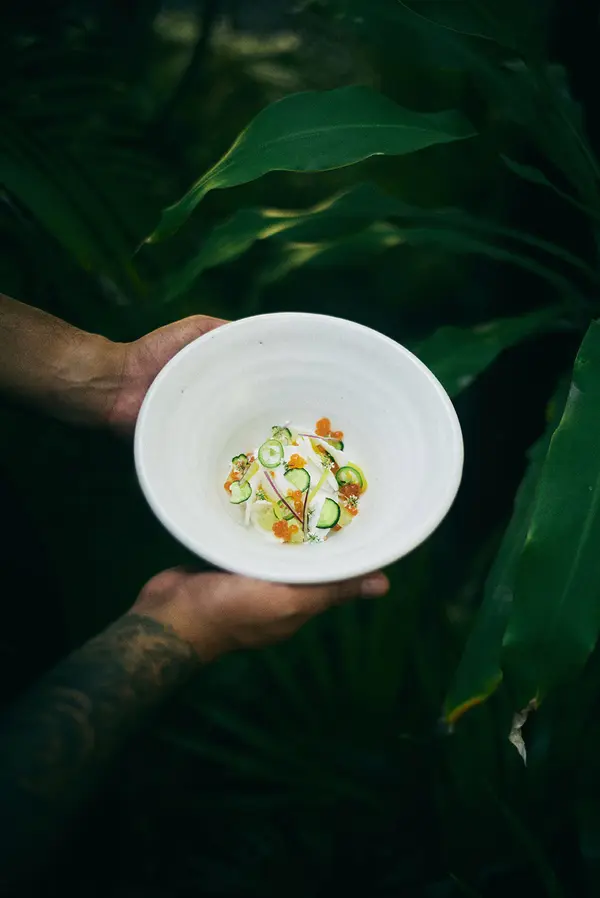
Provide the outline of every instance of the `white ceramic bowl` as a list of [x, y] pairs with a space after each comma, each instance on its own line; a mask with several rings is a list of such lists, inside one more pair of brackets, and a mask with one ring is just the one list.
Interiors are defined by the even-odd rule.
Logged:
[[[458, 418], [446, 393], [430, 371], [409, 351], [380, 333], [347, 320], [303, 313], [279, 313], [243, 319], [214, 330], [185, 347], [160, 372], [144, 400], [135, 431], [135, 459], [139, 481], [150, 505], [165, 527], [189, 549], [221, 568], [252, 577], [290, 583], [330, 582], [361, 575], [386, 566], [412, 550], [430, 535], [448, 512], [460, 484], [464, 448]], [[242, 527], [239, 507], [230, 505], [224, 486], [232, 457], [269, 437], [272, 425], [289, 421], [312, 428], [323, 415], [330, 418], [335, 429], [344, 430], [346, 451], [367, 475], [368, 488], [361, 500], [360, 513], [352, 524], [322, 544], [285, 545], [268, 541], [256, 529]]]

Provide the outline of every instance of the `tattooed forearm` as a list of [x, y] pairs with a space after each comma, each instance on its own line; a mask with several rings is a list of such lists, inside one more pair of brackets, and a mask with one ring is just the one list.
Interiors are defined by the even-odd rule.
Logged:
[[189, 644], [151, 618], [129, 613], [62, 662], [17, 703], [1, 722], [0, 747], [0, 863], [1, 877], [15, 879], [37, 859], [41, 859], [60, 837], [60, 831], [94, 786], [103, 767], [129, 734], [148, 712], [188, 678], [197, 664], [197, 657]]

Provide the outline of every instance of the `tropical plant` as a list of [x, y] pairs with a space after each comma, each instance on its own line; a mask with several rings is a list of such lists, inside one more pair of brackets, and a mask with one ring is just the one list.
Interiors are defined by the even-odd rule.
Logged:
[[[303, 91], [256, 89], [246, 110], [210, 144], [210, 101], [183, 103], [207, 88], [209, 26], [214, 28], [216, 4], [205, 3], [187, 69], [162, 93], [124, 63], [130, 34], [110, 61], [90, 53], [85, 29], [58, 32], [51, 61], [23, 24], [5, 36], [4, 61], [24, 82], [17, 92], [6, 84], [0, 144], [0, 170], [5, 191], [0, 224], [22, 260], [43, 252], [58, 312], [121, 338], [196, 308], [231, 315], [298, 306], [357, 317], [408, 343], [439, 377], [457, 403], [467, 438], [465, 493], [437, 535], [392, 570], [393, 593], [388, 601], [339, 609], [308, 627], [290, 645], [223, 661], [198, 681], [144, 748], [144, 775], [132, 781], [134, 821], [153, 821], [144, 839], [147, 881], [159, 894], [322, 895], [335, 889], [372, 895], [496, 895], [517, 888], [534, 895], [593, 894], [599, 880], [598, 806], [600, 733], [593, 716], [600, 692], [596, 646], [600, 628], [595, 538], [598, 533], [600, 346], [597, 312], [600, 162], [572, 92], [571, 73], [551, 42], [565, 9], [544, 0], [326, 0], [298, 5], [300, 21], [335, 31], [364, 54], [359, 85], [299, 77]], [[91, 491], [96, 496], [122, 475], [124, 490], [92, 508], [112, 541], [129, 545], [113, 609], [161, 562], [181, 557], [139, 504], [121, 450], [82, 438], [85, 453], [103, 453]], [[71, 471], [73, 438], [59, 430], [45, 460], [36, 462], [31, 501], [37, 518], [50, 529], [56, 466]], [[172, 46], [150, 37], [158, 5], [144, 18], [147, 70], [170, 71]], [[68, 610], [74, 638], [94, 628], [108, 612], [83, 613], [73, 599]], [[33, 456], [13, 424], [3, 455], [14, 466]], [[101, 45], [105, 20], [93, 18], [92, 43]], [[32, 271], [28, 285], [38, 298], [48, 286]], [[61, 90], [61, 76], [82, 91], [78, 99]], [[346, 299], [351, 279], [362, 286], [353, 305]], [[100, 573], [98, 596], [110, 591], [110, 577]], [[152, 847], [169, 841], [169, 864]], [[142, 536], [127, 543], [132, 520]], [[130, 516], [118, 513], [125, 493]], [[50, 500], [36, 504], [37, 488]]]
[[[553, 329], [587, 333], [575, 361], [571, 389], [561, 418], [553, 414], [545, 444], [535, 452], [536, 482], [532, 490], [529, 473], [488, 585], [488, 593], [443, 713], [450, 724], [467, 708], [489, 696], [509, 671], [517, 710], [541, 701], [551, 689], [579, 672], [594, 649], [600, 629], [600, 614], [594, 609], [599, 573], [594, 567], [597, 515], [594, 411], [600, 338], [592, 321], [596, 308], [595, 294], [600, 280], [593, 247], [600, 231], [599, 163], [587, 139], [580, 110], [570, 95], [566, 73], [546, 57], [542, 40], [551, 4], [536, 2], [523, 18], [517, 6], [504, 2], [411, 3], [392, 0], [374, 5], [394, 16], [400, 34], [405, 26], [423, 43], [439, 39], [463, 68], [480, 76], [482, 96], [496, 109], [503, 126], [518, 128], [522, 139], [542, 153], [546, 171], [506, 156], [506, 140], [495, 140], [499, 163], [543, 192], [551, 190], [584, 215], [590, 234], [590, 253], [572, 253], [560, 245], [493, 220], [455, 209], [419, 208], [367, 184], [358, 185], [307, 210], [241, 209], [207, 236], [200, 250], [168, 278], [167, 299], [191, 288], [206, 269], [232, 261], [260, 240], [275, 245], [257, 283], [274, 283], [296, 267], [338, 265], [360, 246], [363, 252], [380, 252], [394, 244], [441, 245], [450, 252], [479, 254], [524, 267], [556, 289], [552, 303], [531, 312], [526, 302], [520, 316], [480, 324], [470, 329], [443, 328], [421, 342], [417, 350], [454, 395], [471, 383], [502, 350], [536, 333]], [[370, 87], [349, 87], [327, 92], [309, 92], [288, 96], [260, 112], [215, 165], [199, 178], [181, 200], [168, 207], [145, 243], [158, 243], [181, 227], [210, 190], [235, 187], [274, 171], [315, 172], [346, 166], [375, 155], [404, 155], [437, 144], [474, 139], [476, 128], [457, 110], [420, 113], [400, 107]], [[494, 42], [497, 59], [471, 45], [472, 36]], [[340, 7], [360, 13], [362, 22], [373, 14], [358, 0], [351, 0]]]

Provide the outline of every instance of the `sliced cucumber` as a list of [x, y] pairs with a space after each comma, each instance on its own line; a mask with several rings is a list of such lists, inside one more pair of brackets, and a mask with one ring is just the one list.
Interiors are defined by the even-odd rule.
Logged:
[[234, 481], [231, 485], [230, 490], [230, 502], [233, 504], [241, 504], [247, 501], [250, 497], [252, 493], [252, 489], [249, 483], [247, 482], [242, 483], [238, 481]]
[[326, 498], [323, 505], [317, 526], [318, 529], [330, 529], [336, 525], [340, 516], [340, 506], [335, 501], [330, 498]]
[[329, 442], [332, 447], [333, 448], [343, 452], [344, 448], [344, 444], [342, 440], [335, 440], [331, 439], [331, 440], [326, 441]]
[[248, 462], [248, 457], [242, 453], [232, 459], [232, 465], [237, 468], [240, 469], [246, 466]]
[[285, 427], [273, 426], [272, 429], [272, 438], [281, 442], [285, 445], [292, 442], [292, 434], [289, 428]]
[[278, 467], [282, 462], [284, 455], [284, 449], [282, 443], [278, 440], [274, 439], [270, 439], [261, 445], [258, 452], [258, 457], [260, 462], [264, 467], [272, 469]]
[[302, 492], [305, 492], [310, 487], [310, 474], [304, 469], [299, 469], [291, 468], [285, 473], [285, 477], [298, 489]]
[[364, 483], [363, 478], [360, 471], [352, 466], [348, 465], [340, 468], [335, 475], [337, 481], [340, 486], [344, 486], [348, 484], [357, 484], [362, 490]]
[[273, 508], [274, 512], [276, 516], [279, 520], [284, 520], [288, 521], [295, 517], [294, 515], [283, 501], [279, 500]]

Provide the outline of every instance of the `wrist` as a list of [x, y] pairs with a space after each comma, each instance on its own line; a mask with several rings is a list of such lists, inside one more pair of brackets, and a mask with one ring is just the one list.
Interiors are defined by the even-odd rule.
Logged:
[[[209, 663], [227, 651], [220, 636], [220, 629], [204, 606], [201, 593], [191, 595], [186, 586], [185, 580], [191, 575], [184, 574], [176, 568], [157, 575], [144, 586], [130, 612], [136, 615], [149, 617], [166, 628], [192, 649], [198, 662]], [[204, 577], [208, 575], [198, 575]]]
[[70, 423], [83, 424], [90, 426], [103, 426], [110, 421], [111, 412], [121, 389], [125, 359], [125, 344], [115, 343], [101, 336], [80, 331], [72, 339], [66, 352], [64, 346], [57, 349], [52, 360], [53, 375], [46, 403], [48, 410]]

